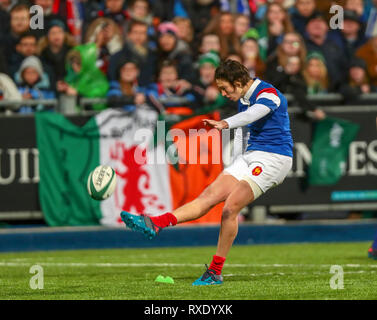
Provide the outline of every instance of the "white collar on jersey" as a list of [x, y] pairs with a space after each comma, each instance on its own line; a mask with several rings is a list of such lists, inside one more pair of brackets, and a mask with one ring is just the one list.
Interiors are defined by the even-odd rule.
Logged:
[[242, 104], [250, 105], [250, 101], [249, 100], [251, 96], [255, 90], [256, 88], [261, 82], [258, 78], [254, 78], [254, 82], [253, 83], [245, 94], [240, 100]]

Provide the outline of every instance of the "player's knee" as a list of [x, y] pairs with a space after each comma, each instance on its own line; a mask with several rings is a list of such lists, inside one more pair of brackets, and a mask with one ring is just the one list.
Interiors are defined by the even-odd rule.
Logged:
[[225, 204], [222, 213], [222, 219], [225, 220], [235, 219], [237, 216], [240, 210], [236, 205], [230, 204]]

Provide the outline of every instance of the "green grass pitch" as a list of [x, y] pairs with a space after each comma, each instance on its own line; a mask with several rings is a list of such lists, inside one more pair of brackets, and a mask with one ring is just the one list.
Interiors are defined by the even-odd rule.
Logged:
[[[223, 270], [224, 284], [220, 286], [202, 287], [193, 287], [191, 283], [205, 271], [204, 263], [209, 263], [216, 247], [155, 248], [151, 249], [118, 249], [7, 253], [0, 253], [0, 299], [116, 299], [159, 300], [179, 299], [208, 300], [301, 299], [377, 299], [377, 261], [366, 258], [370, 243], [334, 243], [233, 246]], [[43, 269], [43, 289], [30, 289], [30, 279], [35, 275], [29, 272], [32, 265], [40, 265]], [[340, 265], [343, 269], [343, 289], [331, 289], [329, 280], [335, 275], [329, 272], [332, 265]], [[155, 278], [160, 275], [173, 277], [175, 284], [156, 283]]]

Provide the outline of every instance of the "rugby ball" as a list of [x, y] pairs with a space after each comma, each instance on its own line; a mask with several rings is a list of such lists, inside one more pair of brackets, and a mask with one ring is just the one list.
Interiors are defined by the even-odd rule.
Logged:
[[115, 189], [116, 183], [116, 174], [113, 168], [109, 166], [103, 165], [99, 165], [90, 173], [88, 178], [87, 185], [87, 189], [89, 194], [93, 199], [98, 200], [104, 200], [111, 196]]

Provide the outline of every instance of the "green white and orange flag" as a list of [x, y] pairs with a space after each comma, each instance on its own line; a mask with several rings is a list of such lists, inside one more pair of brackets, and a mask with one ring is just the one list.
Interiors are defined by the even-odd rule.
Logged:
[[[222, 163], [213, 165], [205, 164], [191, 165], [179, 164], [178, 169], [166, 161], [165, 128], [163, 128], [163, 137], [157, 144], [155, 137], [158, 115], [154, 110], [139, 108], [133, 113], [112, 109], [108, 109], [91, 118], [82, 126], [75, 125], [63, 115], [48, 112], [36, 114], [37, 142], [39, 153], [40, 176], [39, 193], [40, 203], [46, 222], [51, 226], [80, 225], [107, 225], [111, 226], [122, 225], [118, 214], [123, 210], [138, 214], [145, 213], [154, 215], [168, 212], [198, 195], [222, 170]], [[117, 185], [113, 195], [104, 201], [97, 201], [90, 198], [86, 189], [87, 179], [91, 171], [100, 164], [109, 165], [115, 169], [117, 174]], [[221, 213], [221, 207], [217, 207], [197, 222], [219, 222]], [[193, 118], [191, 125], [201, 123], [201, 117]], [[214, 148], [213, 153], [221, 152], [221, 142]], [[183, 151], [181, 144], [177, 143], [178, 153], [180, 157]]]

